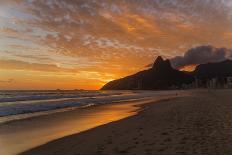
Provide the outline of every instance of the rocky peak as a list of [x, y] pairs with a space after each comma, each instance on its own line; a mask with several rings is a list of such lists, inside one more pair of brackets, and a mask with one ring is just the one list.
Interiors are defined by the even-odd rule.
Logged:
[[162, 63], [163, 63], [164, 59], [160, 56], [158, 56], [155, 61], [153, 65], [153, 69], [154, 68]]
[[157, 70], [161, 70], [172, 69], [170, 61], [168, 60], [169, 59], [165, 60], [160, 56], [158, 56], [155, 61], [153, 65], [153, 69]]

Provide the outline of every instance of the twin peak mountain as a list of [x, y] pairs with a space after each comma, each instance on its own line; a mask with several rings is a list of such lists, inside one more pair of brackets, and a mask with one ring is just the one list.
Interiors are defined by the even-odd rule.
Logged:
[[[205, 75], [200, 75], [208, 70], [213, 70], [212, 67], [214, 68], [218, 68], [218, 70], [220, 70], [226, 67], [228, 68], [222, 76], [225, 74], [228, 76], [228, 75], [232, 76], [232, 61], [228, 60], [223, 62], [217, 63], [211, 63], [197, 66], [196, 70], [192, 72], [186, 73], [188, 72], [183, 72], [172, 68], [170, 61], [168, 59], [164, 60], [161, 56], [158, 56], [153, 65], [153, 67], [147, 70], [141, 71], [133, 75], [128, 76], [117, 80], [112, 81], [108, 83], [102, 87], [102, 90], [162, 90], [173, 89], [182, 88], [183, 84], [187, 85], [193, 83], [196, 77]], [[215, 72], [213, 76], [217, 76], [217, 71]], [[206, 71], [201, 71], [204, 70]], [[210, 78], [212, 77], [207, 77]]]

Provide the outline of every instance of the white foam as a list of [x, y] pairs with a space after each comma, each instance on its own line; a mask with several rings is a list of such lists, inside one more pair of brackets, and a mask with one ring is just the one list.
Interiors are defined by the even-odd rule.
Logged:
[[[115, 102], [119, 102], [131, 100], [136, 100], [151, 97], [155, 95], [160, 95], [164, 92], [144, 91], [105, 91], [107, 92], [101, 91], [89, 91], [83, 92], [75, 91], [65, 92], [59, 93], [61, 92], [57, 91], [48, 92], [50, 91], [29, 92], [25, 91], [21, 92], [17, 92], [13, 91], [14, 92], [5, 92], [6, 95], [0, 99], [0, 122], [4, 122], [6, 120], [18, 119], [35, 115], [45, 112], [45, 113], [61, 111], [65, 109], [70, 109], [80, 107], [86, 107], [94, 105], [102, 104], [106, 104]], [[1, 96], [4, 96], [4, 92], [1, 92]], [[174, 93], [173, 91], [169, 93]]]

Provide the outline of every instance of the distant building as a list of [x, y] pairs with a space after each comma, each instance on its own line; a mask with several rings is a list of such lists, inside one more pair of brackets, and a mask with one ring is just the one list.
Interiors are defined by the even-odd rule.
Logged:
[[208, 88], [213, 88], [211, 89], [217, 88], [218, 84], [218, 79], [216, 78], [212, 78], [214, 79], [208, 80], [207, 84], [208, 82]]
[[195, 77], [195, 82], [194, 86], [195, 88], [199, 88], [200, 81], [198, 81], [200, 80]]
[[227, 80], [226, 84], [227, 82], [226, 87], [228, 88], [232, 88], [232, 77], [227, 77], [226, 82]]
[[137, 89], [139, 90], [143, 88], [142, 85], [143, 87], [143, 81], [140, 79], [138, 79], [137, 82]]
[[232, 77], [224, 77], [222, 78], [214, 78], [206, 81], [206, 87], [209, 88], [213, 89], [220, 88], [232, 88]]
[[218, 89], [223, 88], [232, 88], [232, 76], [228, 77], [217, 77], [210, 79], [201, 79], [195, 78], [194, 82], [192, 84], [186, 85], [182, 85], [182, 88], [186, 89], [201, 88], [206, 88], [215, 89], [220, 88]]

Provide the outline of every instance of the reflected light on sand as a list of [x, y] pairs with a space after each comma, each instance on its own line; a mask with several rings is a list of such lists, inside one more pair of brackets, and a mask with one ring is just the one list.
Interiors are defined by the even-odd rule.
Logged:
[[18, 121], [5, 124], [0, 126], [0, 154], [8, 155], [17, 154], [32, 148], [46, 143], [53, 140], [84, 131], [107, 123], [125, 118], [132, 115], [136, 114], [139, 107], [134, 105], [144, 104], [142, 103], [151, 101], [139, 101], [131, 103], [117, 104], [98, 106], [82, 109], [60, 113], [37, 117], [32, 118]]

